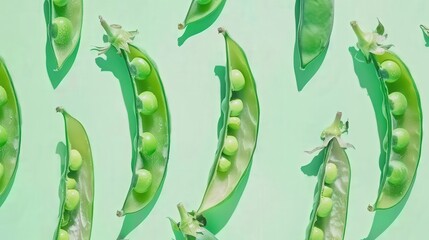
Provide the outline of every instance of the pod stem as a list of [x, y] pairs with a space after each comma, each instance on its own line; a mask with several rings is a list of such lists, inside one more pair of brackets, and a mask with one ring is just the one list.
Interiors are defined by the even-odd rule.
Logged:
[[365, 40], [365, 34], [357, 23], [356, 21], [351, 21], [350, 24], [353, 30], [358, 38], [358, 41]]
[[325, 139], [326, 137], [331, 136], [340, 137], [343, 132], [342, 128], [343, 124], [341, 120], [342, 114], [342, 112], [338, 112], [337, 111], [336, 116], [332, 124], [322, 132], [321, 137], [321, 139]]
[[181, 30], [182, 30], [186, 27], [185, 26], [183, 23], [179, 23], [178, 25], [178, 29]]
[[113, 37], [113, 34], [111, 30], [109, 25], [107, 23], [102, 17], [103, 16], [99, 16], [100, 22], [102, 26], [106, 32], [109, 37]]
[[374, 206], [370, 205], [368, 205], [367, 209], [369, 210], [367, 211], [374, 212], [375, 210]]
[[177, 206], [181, 219], [181, 222], [185, 222], [192, 221], [192, 219], [189, 215], [184, 206], [183, 203], [179, 203]]
[[118, 216], [116, 217], [123, 217], [124, 215], [124, 211], [122, 210], [118, 211], [117, 211], [116, 215]]
[[218, 30], [218, 33], [223, 34], [227, 33], [226, 32], [226, 29], [222, 28], [224, 27], [220, 27], [216, 30]]

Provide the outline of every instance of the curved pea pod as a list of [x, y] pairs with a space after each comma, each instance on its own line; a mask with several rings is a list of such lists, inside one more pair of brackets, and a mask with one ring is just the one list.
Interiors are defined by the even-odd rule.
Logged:
[[306, 232], [306, 240], [340, 239], [344, 239], [346, 224], [351, 173], [349, 160], [344, 148], [353, 146], [344, 142], [341, 138], [342, 133], [348, 131], [348, 123], [344, 125], [341, 121], [341, 114], [339, 111], [333, 124], [322, 133], [323, 145], [310, 152], [317, 150], [322, 149], [323, 153], [323, 161], [320, 168], [318, 176], [318, 183], [316, 187], [316, 192], [314, 198], [314, 203], [310, 218], [310, 223]]
[[334, 18], [334, 0], [300, 0], [300, 7], [299, 20], [297, 30], [297, 38], [298, 46], [301, 62], [301, 68], [303, 69], [316, 58], [328, 47], [333, 26]]
[[192, 2], [190, 6], [187, 14], [183, 23], [178, 24], [178, 29], [183, 29], [188, 25], [199, 21], [207, 17], [212, 13], [222, 6], [223, 2], [227, 0], [192, 0]]
[[85, 129], [81, 123], [62, 108], [58, 107], [56, 112], [61, 112], [64, 118], [67, 151], [65, 158], [65, 166], [61, 175], [60, 194], [60, 216], [58, 225], [54, 236], [54, 240], [71, 239], [90, 239], [92, 226], [94, 197], [94, 175], [92, 154], [89, 140]]
[[48, 14], [49, 14], [47, 27], [48, 31], [48, 41], [50, 41], [52, 48], [56, 57], [57, 65], [57, 70], [60, 70], [65, 62], [77, 48], [80, 40], [83, 18], [83, 0], [47, 0], [49, 5]]
[[[395, 54], [388, 50], [392, 45], [382, 45], [381, 41], [385, 39], [384, 28], [380, 23], [375, 32], [367, 33], [362, 31], [355, 21], [351, 24], [358, 38], [358, 46], [361, 51], [374, 66], [377, 71], [380, 82], [380, 90], [383, 96], [383, 102], [387, 126], [384, 148], [386, 158], [385, 160], [380, 179], [380, 184], [377, 199], [374, 205], [370, 205], [367, 209], [371, 211], [391, 208], [398, 204], [405, 196], [409, 192], [416, 175], [421, 153], [422, 137], [422, 111], [418, 89], [409, 70], [402, 60]], [[370, 34], [375, 37], [369, 38]]]
[[21, 139], [21, 117], [19, 104], [11, 78], [3, 59], [0, 56], [0, 199], [6, 196], [8, 189], [10, 188], [17, 169], [20, 151]]

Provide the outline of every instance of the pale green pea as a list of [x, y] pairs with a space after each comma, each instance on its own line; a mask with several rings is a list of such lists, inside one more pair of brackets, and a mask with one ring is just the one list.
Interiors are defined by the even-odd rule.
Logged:
[[158, 102], [156, 97], [153, 93], [149, 91], [144, 91], [146, 92], [143, 92], [138, 96], [142, 104], [141, 113], [144, 115], [150, 115], [154, 113], [158, 108]]
[[144, 169], [140, 169], [136, 171], [137, 179], [134, 189], [135, 192], [139, 193], [143, 193], [147, 192], [152, 184], [152, 175], [149, 170]]
[[404, 114], [406, 110], [408, 105], [406, 97], [401, 93], [399, 92], [394, 92], [390, 94], [389, 95], [388, 97], [392, 114], [396, 116], [400, 116]]
[[69, 166], [70, 170], [74, 171], [78, 171], [81, 168], [83, 161], [82, 157], [79, 151], [75, 149], [73, 149], [70, 151], [70, 155]]
[[309, 239], [310, 240], [324, 240], [324, 235], [323, 231], [319, 228], [315, 227], [313, 227], [311, 231], [311, 233]]
[[6, 104], [8, 100], [7, 93], [5, 89], [1, 86], [0, 87], [0, 106], [2, 106]]
[[333, 206], [333, 202], [331, 198], [326, 197], [322, 197], [320, 200], [320, 202], [317, 211], [317, 216], [322, 217], [327, 217], [331, 213]]
[[67, 177], [66, 181], [66, 185], [67, 189], [75, 189], [77, 185], [77, 183], [75, 179]]
[[322, 195], [324, 197], [326, 197], [331, 198], [333, 193], [333, 189], [327, 186], [323, 186]]
[[58, 240], [69, 240], [69, 236], [68, 232], [62, 229], [60, 229], [59, 232], [58, 236]]
[[381, 75], [382, 75], [384, 80], [389, 83], [392, 83], [396, 81], [401, 77], [402, 73], [399, 65], [395, 62], [390, 60], [386, 60], [380, 65]]
[[228, 121], [228, 127], [232, 130], [238, 130], [240, 128], [241, 122], [240, 118], [236, 117], [230, 117]]
[[0, 163], [0, 180], [1, 180], [4, 174], [4, 168], [3, 164]]
[[130, 64], [130, 70], [132, 74], [133, 75], [134, 75], [137, 80], [143, 80], [147, 78], [150, 74], [151, 73], [151, 69], [150, 65], [145, 59], [138, 57], [137, 57], [133, 59]]
[[218, 167], [218, 171], [223, 173], [228, 172], [231, 166], [231, 162], [226, 158], [225, 157], [221, 157], [219, 160]]
[[71, 22], [68, 18], [62, 17], [58, 17], [53, 20], [53, 22], [51, 26], [51, 33], [55, 43], [59, 45], [65, 45], [69, 43], [72, 39], [73, 27]]
[[148, 132], [144, 132], [141, 136], [142, 141], [141, 145], [142, 144], [141, 148], [144, 155], [151, 155], [155, 152], [157, 148], [158, 142], [154, 135], [152, 133]]
[[8, 133], [6, 129], [2, 126], [0, 124], [0, 147], [4, 146], [7, 142], [8, 138]]
[[67, 5], [68, 1], [69, 0], [53, 0], [54, 4], [59, 7], [63, 7], [63, 6]]
[[328, 184], [332, 184], [336, 179], [338, 174], [338, 170], [336, 165], [332, 163], [328, 163], [326, 167], [325, 174], [325, 183]]
[[197, 3], [201, 5], [206, 5], [212, 2], [212, 0], [197, 0]]
[[410, 141], [410, 136], [407, 130], [406, 130], [402, 128], [397, 128], [393, 130], [392, 137], [392, 147], [395, 152], [399, 152], [404, 150], [408, 145]]
[[231, 117], [235, 117], [239, 116], [243, 109], [243, 103], [241, 99], [235, 99], [230, 101], [230, 115]]
[[390, 184], [395, 185], [400, 185], [404, 183], [407, 179], [408, 175], [408, 170], [404, 163], [397, 161], [392, 161], [389, 166], [389, 174], [390, 174], [387, 179]]
[[245, 85], [245, 78], [241, 72], [242, 71], [236, 70], [238, 69], [233, 69], [230, 74], [230, 79], [232, 86], [232, 91], [239, 91], [243, 89]]
[[74, 189], [70, 189], [66, 191], [65, 209], [71, 211], [72, 211], [76, 208], [79, 203], [80, 199], [80, 195], [78, 191]]
[[236, 138], [236, 137], [229, 135], [225, 138], [223, 153], [226, 155], [230, 156], [235, 154], [238, 150], [238, 142]]

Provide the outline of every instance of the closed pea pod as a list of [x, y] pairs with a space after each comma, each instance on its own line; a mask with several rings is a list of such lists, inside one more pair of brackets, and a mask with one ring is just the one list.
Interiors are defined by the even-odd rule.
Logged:
[[[166, 97], [161, 79], [156, 66], [154, 62], [146, 53], [130, 43], [137, 31], [129, 32], [121, 29], [120, 25], [108, 25], [105, 20], [100, 17], [101, 23], [107, 34], [109, 39], [117, 39], [111, 43], [121, 54], [127, 63], [129, 75], [132, 82], [135, 102], [133, 112], [137, 131], [133, 134], [132, 151], [132, 163], [131, 163], [133, 175], [128, 193], [123, 206], [121, 210], [116, 213], [119, 217], [127, 214], [136, 212], [146, 207], [154, 198], [161, 189], [166, 174], [170, 145], [170, 119]], [[98, 48], [101, 54], [107, 51], [111, 46], [103, 48]]]
[[66, 146], [67, 150], [65, 160], [65, 166], [62, 173], [60, 188], [60, 214], [57, 229], [54, 236], [54, 240], [59, 240], [68, 239], [72, 240], [79, 239], [91, 239], [91, 234], [93, 213], [94, 195], [94, 175], [92, 153], [88, 137], [86, 131], [81, 123], [62, 108], [58, 107], [56, 111], [62, 113], [65, 123]]
[[388, 50], [392, 45], [382, 45], [380, 42], [386, 38], [383, 25], [380, 22], [376, 31], [368, 33], [362, 31], [356, 22], [351, 22], [351, 25], [358, 38], [358, 47], [365, 56], [368, 61], [373, 63], [378, 75], [380, 82], [380, 89], [383, 95], [384, 102], [385, 120], [387, 128], [384, 151], [386, 157], [380, 179], [380, 184], [377, 198], [374, 204], [367, 207], [371, 211], [392, 208], [400, 202], [409, 191], [412, 184], [415, 178], [421, 152], [422, 130], [422, 110], [418, 90], [409, 69], [397, 55]]
[[338, 112], [332, 125], [323, 131], [322, 135], [323, 145], [308, 153], [311, 153], [322, 148], [323, 154], [323, 161], [318, 174], [318, 182], [315, 195], [313, 209], [310, 218], [310, 223], [307, 229], [306, 240], [344, 239], [346, 225], [350, 182], [351, 173], [349, 160], [347, 155], [345, 149], [353, 146], [341, 140], [341, 134], [348, 131], [348, 123], [344, 124], [341, 120], [342, 113]]
[[188, 25], [202, 20], [207, 17], [218, 9], [224, 4], [226, 0], [192, 0], [192, 2], [190, 6], [187, 14], [183, 23], [178, 24], [178, 29], [183, 29]]
[[47, 23], [48, 39], [55, 55], [57, 63], [57, 70], [61, 69], [65, 62], [77, 48], [80, 40], [83, 18], [83, 0], [46, 0], [48, 5], [48, 18]]
[[[256, 86], [247, 58], [243, 50], [229, 35], [224, 29], [219, 28], [219, 32], [223, 34], [226, 44], [227, 59], [225, 97], [222, 101], [222, 126], [219, 133], [218, 145], [213, 166], [209, 177], [209, 181], [202, 201], [197, 211], [190, 214], [186, 212], [182, 204], [177, 205], [181, 215], [181, 222], [178, 224], [171, 219], [172, 226], [174, 230], [179, 230], [189, 239], [199, 238], [198, 231], [204, 232], [208, 236], [212, 236], [203, 227], [209, 219], [204, 219], [204, 214], [208, 211], [215, 208], [226, 200], [232, 195], [250, 167], [254, 151], [256, 147], [259, 123], [259, 103], [257, 95]], [[235, 110], [233, 102], [240, 102], [239, 107]], [[239, 123], [232, 126], [228, 123], [237, 122], [237, 118]]]
[[21, 118], [19, 105], [11, 77], [2, 58], [0, 56], [0, 200], [8, 193], [7, 189], [11, 187], [13, 177], [14, 177], [17, 169], [20, 151], [21, 137]]
[[297, 28], [297, 40], [301, 63], [301, 68], [303, 69], [311, 62], [315, 59], [328, 47], [333, 26], [334, 16], [334, 0], [298, 0], [300, 4], [299, 20]]

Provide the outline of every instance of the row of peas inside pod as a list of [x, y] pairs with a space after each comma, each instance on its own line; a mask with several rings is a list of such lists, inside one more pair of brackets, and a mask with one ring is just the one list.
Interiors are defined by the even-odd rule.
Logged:
[[[0, 148], [4, 146], [7, 143], [9, 134], [8, 135], [8, 131], [1, 125], [0, 126]], [[0, 108], [4, 107], [4, 106], [8, 101], [8, 96], [6, 91], [4, 87], [0, 86]], [[0, 183], [2, 180], [3, 176], [5, 173], [4, 165], [0, 162]]]
[[70, 171], [68, 172], [66, 180], [66, 196], [64, 208], [64, 212], [62, 213], [61, 224], [61, 228], [58, 234], [58, 240], [69, 240], [69, 234], [64, 228], [71, 224], [71, 219], [76, 219], [71, 216], [78, 213], [76, 211], [80, 201], [80, 194], [77, 188], [78, 184], [74, 176], [76, 176], [82, 165], [83, 161], [82, 157], [79, 151], [72, 149], [69, 154], [70, 154], [69, 159], [69, 165], [68, 167]]
[[237, 92], [243, 89], [245, 85], [245, 78], [241, 71], [237, 69], [231, 70], [229, 78], [230, 78], [232, 91], [232, 97], [229, 103], [230, 107], [228, 122], [228, 130], [232, 130], [229, 132], [227, 132], [222, 153], [224, 154], [219, 160], [217, 168], [219, 172], [225, 173], [228, 172], [231, 166], [231, 161], [227, 158], [234, 156], [238, 149], [239, 144], [237, 138], [233, 135], [235, 131], [239, 130], [241, 121], [239, 117], [243, 109], [243, 104], [242, 100], [234, 96], [234, 92]]

